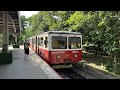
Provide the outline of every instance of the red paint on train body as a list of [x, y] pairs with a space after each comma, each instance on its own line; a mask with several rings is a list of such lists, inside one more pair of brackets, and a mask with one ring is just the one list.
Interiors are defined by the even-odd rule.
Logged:
[[[82, 60], [82, 51], [80, 50], [67, 50], [61, 51], [63, 50], [59, 51], [52, 51], [46, 50], [42, 48], [39, 48], [39, 52], [38, 55], [40, 55], [47, 63], [52, 64], [64, 64], [65, 62], [65, 60], [69, 60], [70, 62], [71, 63], [78, 62]], [[37, 51], [33, 49], [35, 52]]]
[[49, 51], [42, 48], [39, 48], [39, 54], [48, 64], [49, 62], [50, 59], [49, 58]]
[[81, 61], [82, 56], [80, 55], [82, 55], [82, 51], [80, 50], [71, 50], [67, 51], [69, 50], [66, 50], [62, 51], [50, 51], [50, 56], [49, 54], [50, 58], [49, 57], [50, 61], [49, 63], [54, 64], [62, 64], [68, 61], [69, 61], [69, 63], [77, 62]]

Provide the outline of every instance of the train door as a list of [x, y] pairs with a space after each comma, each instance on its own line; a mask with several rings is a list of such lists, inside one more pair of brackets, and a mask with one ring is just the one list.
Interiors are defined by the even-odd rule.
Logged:
[[44, 47], [43, 54], [44, 60], [48, 62], [49, 58], [49, 51], [48, 50], [49, 46], [48, 41], [49, 43], [48, 39], [48, 35], [45, 35], [44, 38]]
[[32, 49], [34, 49], [34, 44], [33, 46], [34, 42], [33, 44], [33, 39], [32, 37]]
[[45, 38], [44, 42], [45, 48], [48, 48], [48, 37], [46, 35]]
[[39, 53], [39, 48], [40, 42], [40, 38], [38, 36], [38, 55]]
[[37, 54], [37, 45], [38, 47], [37, 43], [38, 39], [37, 41], [37, 35], [36, 38], [36, 44], [35, 42], [36, 46], [36, 50], [35, 48], [36, 52]]

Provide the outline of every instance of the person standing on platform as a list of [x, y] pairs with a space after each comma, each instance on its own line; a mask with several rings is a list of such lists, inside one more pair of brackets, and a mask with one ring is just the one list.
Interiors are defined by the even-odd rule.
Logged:
[[25, 40], [24, 45], [24, 49], [25, 56], [26, 58], [26, 54], [28, 59], [29, 51], [29, 43]]

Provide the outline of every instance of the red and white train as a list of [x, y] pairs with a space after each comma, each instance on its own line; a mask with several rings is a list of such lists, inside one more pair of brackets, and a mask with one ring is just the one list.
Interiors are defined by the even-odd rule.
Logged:
[[69, 63], [67, 64], [78, 62], [82, 60], [82, 37], [81, 33], [76, 32], [60, 31], [47, 31], [49, 32], [44, 32], [40, 33], [35, 36], [32, 37], [28, 39], [30, 44], [30, 47], [47, 62], [47, 63], [51, 65], [58, 64], [65, 64]]

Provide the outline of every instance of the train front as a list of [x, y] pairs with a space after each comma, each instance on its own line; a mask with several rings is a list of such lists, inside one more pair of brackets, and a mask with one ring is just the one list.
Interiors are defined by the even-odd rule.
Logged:
[[57, 34], [55, 35], [51, 35], [51, 43], [50, 47], [51, 46], [50, 52], [49, 56], [50, 55], [49, 63], [52, 64], [69, 64], [81, 61], [82, 59], [82, 35], [76, 34], [78, 35], [74, 34], [63, 34], [57, 35]]

